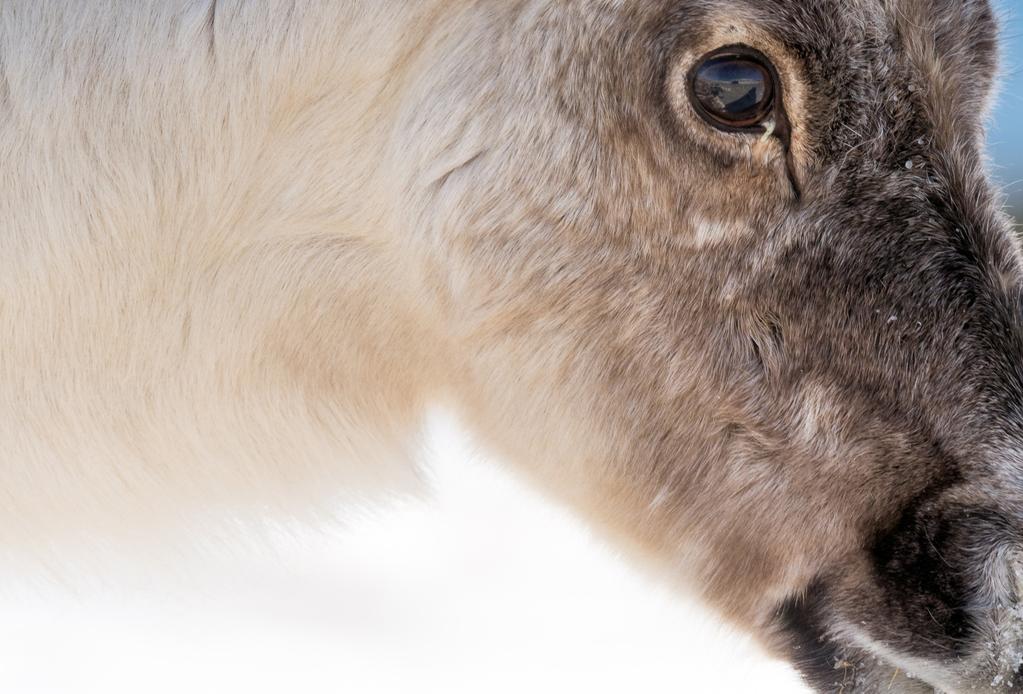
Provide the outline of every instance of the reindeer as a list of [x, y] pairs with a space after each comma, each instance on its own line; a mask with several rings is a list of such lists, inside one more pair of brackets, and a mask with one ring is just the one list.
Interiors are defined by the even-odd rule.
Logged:
[[547, 493], [571, 506], [653, 570], [678, 582], [795, 666], [819, 692], [997, 691], [1018, 684], [1023, 656], [1023, 339], [1021, 250], [986, 174], [981, 142], [997, 68], [997, 24], [987, 0], [247, 0], [9, 0], [0, 5], [0, 431], [3, 547], [11, 553], [95, 534], [133, 534], [172, 520], [253, 508], [288, 515], [415, 482], [410, 460], [425, 409], [439, 402], [457, 411], [477, 436]]

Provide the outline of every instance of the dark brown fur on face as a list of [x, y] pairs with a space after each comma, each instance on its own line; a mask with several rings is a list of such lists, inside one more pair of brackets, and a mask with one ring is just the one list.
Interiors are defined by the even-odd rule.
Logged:
[[[558, 141], [539, 166], [483, 155], [449, 257], [461, 258], [471, 300], [453, 297], [464, 333], [480, 358], [468, 380], [489, 398], [472, 411], [477, 425], [498, 432], [511, 402], [545, 415], [520, 415], [543, 446], [495, 435], [516, 458], [535, 461], [532, 474], [664, 564], [683, 563], [708, 600], [792, 660], [821, 691], [877, 691], [1008, 686], [1021, 663], [1014, 562], [1023, 531], [1020, 448], [1023, 369], [1019, 248], [985, 175], [982, 157], [983, 120], [996, 68], [997, 25], [988, 2], [928, 0], [803, 0], [771, 3], [694, 1], [592, 5], [574, 3], [503, 17], [536, 51], [513, 67], [534, 78], [528, 93], [501, 96], [514, 103], [553, 103], [552, 118], [507, 113], [515, 127], [505, 132], [508, 151]], [[718, 132], [696, 117], [680, 81], [700, 55], [739, 42], [771, 58], [781, 78], [783, 127], [768, 138]], [[571, 434], [600, 440], [592, 449], [550, 451], [564, 421], [594, 421]], [[525, 355], [508, 346], [526, 339], [546, 347]], [[498, 363], [513, 370], [530, 391], [497, 375]], [[499, 278], [472, 269], [493, 266], [498, 257], [506, 272]], [[550, 26], [574, 28], [553, 37]]]

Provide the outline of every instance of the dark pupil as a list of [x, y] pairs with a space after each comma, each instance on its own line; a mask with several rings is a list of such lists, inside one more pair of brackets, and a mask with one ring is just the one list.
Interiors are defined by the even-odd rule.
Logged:
[[773, 82], [766, 68], [745, 56], [721, 55], [708, 60], [699, 67], [694, 75], [693, 90], [699, 103], [708, 115], [714, 119], [735, 127], [746, 127], [757, 125], [771, 110], [773, 98]]

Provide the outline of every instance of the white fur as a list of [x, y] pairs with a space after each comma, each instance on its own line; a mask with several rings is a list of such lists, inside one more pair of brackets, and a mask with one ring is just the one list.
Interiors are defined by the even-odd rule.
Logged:
[[401, 137], [402, 122], [416, 113], [416, 83], [436, 46], [420, 44], [424, 28], [441, 13], [457, 33], [457, 2], [244, 2], [240, 0], [78, 3], [17, 0], [0, 5], [0, 220], [0, 345], [0, 496], [0, 545], [78, 534], [84, 528], [119, 529], [202, 507], [292, 503], [392, 485], [414, 477], [408, 458], [424, 402], [442, 397], [433, 376], [446, 373], [447, 348], [425, 297], [422, 268], [405, 262], [412, 224], [424, 218], [411, 193], [427, 182], [396, 172], [426, 144]]

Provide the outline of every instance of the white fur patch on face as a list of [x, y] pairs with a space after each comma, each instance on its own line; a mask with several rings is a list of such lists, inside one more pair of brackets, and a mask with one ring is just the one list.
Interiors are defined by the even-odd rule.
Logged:
[[827, 394], [824, 388], [811, 384], [804, 388], [800, 420], [801, 425], [799, 431], [801, 438], [807, 441], [813, 440], [824, 430], [825, 416], [828, 409]]
[[799, 407], [793, 421], [797, 439], [805, 446], [825, 456], [836, 457], [840, 449], [841, 439], [837, 432], [841, 429], [835, 425], [841, 418], [841, 413], [836, 410], [835, 404], [839, 398], [825, 386], [815, 383], [809, 383], [801, 389]]
[[746, 224], [713, 220], [698, 215], [694, 220], [692, 226], [692, 232], [689, 238], [689, 246], [693, 248], [702, 248], [723, 243], [744, 237], [752, 232], [751, 228]]

